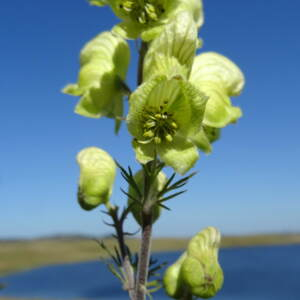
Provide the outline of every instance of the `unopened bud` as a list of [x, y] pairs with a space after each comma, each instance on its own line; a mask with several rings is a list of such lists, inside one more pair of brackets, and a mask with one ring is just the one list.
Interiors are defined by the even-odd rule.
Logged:
[[111, 194], [116, 172], [116, 165], [114, 161], [110, 155], [105, 151], [95, 147], [90, 147], [84, 149], [78, 153], [77, 157], [77, 161], [79, 165], [80, 169], [80, 174], [78, 194], [78, 201], [81, 207], [86, 210], [90, 210], [95, 208], [101, 204], [104, 204], [108, 202]]
[[177, 299], [185, 299], [184, 297], [186, 294], [184, 283], [182, 279], [180, 274], [181, 268], [183, 262], [187, 256], [186, 252], [184, 252], [178, 260], [173, 264], [169, 267], [167, 269], [165, 273], [163, 278], [164, 288], [167, 294], [171, 297]]
[[195, 296], [202, 298], [210, 298], [216, 295], [216, 294], [221, 288], [223, 284], [223, 272], [218, 262], [218, 252], [220, 244], [220, 233], [215, 227], [208, 227], [196, 235], [189, 243], [187, 251], [187, 257], [182, 264], [181, 271], [181, 275], [183, 280], [188, 287], [190, 292]]
[[169, 134], [168, 133], [165, 137], [168, 142], [172, 142], [173, 141], [173, 137]]
[[155, 144], [160, 144], [161, 142], [161, 138], [159, 137], [155, 137], [154, 140]]
[[177, 129], [178, 127], [178, 125], [174, 122], [172, 122], [171, 125], [174, 129]]
[[150, 131], [147, 131], [142, 135], [147, 138], [152, 138], [154, 135], [153, 131], [149, 130]]
[[156, 124], [156, 122], [154, 121], [147, 121], [144, 126], [146, 128], [150, 128], [155, 126]]
[[[134, 199], [138, 201], [141, 200], [136, 190], [131, 186], [129, 186], [128, 194], [131, 196], [128, 199], [128, 203], [131, 207], [131, 212], [133, 215], [136, 221], [141, 225], [141, 218], [142, 206], [137, 202], [132, 199]], [[165, 184], [167, 180], [167, 179], [166, 175], [162, 172], [160, 172], [157, 176], [154, 183], [152, 187], [152, 191], [151, 192], [154, 197], [161, 191]], [[144, 187], [144, 172], [145, 171], [141, 170], [134, 175], [134, 179], [141, 193], [143, 193]], [[161, 211], [161, 207], [156, 204], [155, 203], [152, 207], [152, 223], [153, 223], [159, 218]]]

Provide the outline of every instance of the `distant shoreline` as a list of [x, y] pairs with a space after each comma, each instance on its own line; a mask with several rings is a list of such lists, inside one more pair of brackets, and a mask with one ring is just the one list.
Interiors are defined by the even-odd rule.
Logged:
[[[95, 260], [107, 257], [96, 242], [94, 237], [78, 236], [61, 236], [57, 237], [52, 237], [27, 240], [0, 240], [0, 276], [6, 275], [10, 273], [16, 272], [41, 266], [62, 263], [68, 263]], [[265, 246], [270, 245], [283, 245], [300, 244], [300, 234], [258, 234], [260, 235], [237, 236], [224, 236], [222, 239], [222, 247], [226, 248], [233, 247]], [[185, 249], [189, 239], [187, 238], [154, 238], [152, 245], [153, 252], [178, 251]], [[138, 250], [139, 239], [129, 239], [128, 244], [130, 248], [134, 252]], [[110, 238], [104, 238], [105, 243], [111, 248], [115, 245], [115, 241]]]

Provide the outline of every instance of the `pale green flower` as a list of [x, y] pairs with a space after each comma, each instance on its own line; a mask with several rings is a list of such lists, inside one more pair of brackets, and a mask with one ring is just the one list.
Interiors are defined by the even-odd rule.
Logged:
[[215, 296], [217, 292], [221, 289], [224, 281], [223, 272], [218, 261], [218, 253], [220, 245], [221, 236], [219, 231], [213, 227], [209, 227], [198, 233], [189, 243], [187, 251], [187, 257], [182, 264], [181, 271], [182, 279], [187, 286], [192, 295], [203, 298], [209, 298]]
[[190, 19], [187, 13], [181, 13], [171, 23], [166, 26], [160, 36], [153, 41], [145, 58], [144, 69], [144, 76], [145, 82], [130, 96], [130, 109], [127, 118], [128, 129], [134, 137], [133, 145], [136, 152], [136, 157], [139, 162], [146, 163], [154, 159], [157, 154], [163, 162], [170, 166], [178, 173], [183, 174], [193, 166], [199, 157], [198, 151], [191, 138], [195, 136], [200, 130], [206, 103], [206, 97], [187, 80], [193, 61], [197, 46], [197, 30], [194, 21]]
[[208, 227], [192, 238], [188, 245], [187, 251], [172, 265], [166, 270], [164, 277], [164, 286], [167, 293], [170, 297], [177, 299], [190, 299], [194, 296], [201, 298], [212, 298], [221, 289], [224, 281], [223, 272], [218, 262], [218, 254], [221, 236], [219, 231], [213, 227]]
[[[166, 175], [162, 172], [160, 172], [157, 176], [155, 180], [151, 189], [151, 191], [152, 199], [156, 201], [158, 198], [157, 194], [162, 190], [167, 180], [167, 179]], [[129, 197], [128, 200], [128, 204], [131, 208], [131, 212], [133, 215], [136, 221], [141, 225], [141, 217], [142, 207], [137, 201], [133, 202], [133, 199]], [[141, 170], [135, 174], [134, 177], [136, 183], [140, 191], [143, 193], [144, 187], [144, 172], [145, 171]], [[154, 204], [152, 208], [152, 223], [154, 223], [159, 217], [161, 213], [161, 208], [158, 204]], [[142, 201], [134, 188], [130, 185], [129, 186], [128, 194], [132, 197], [141, 202]]]
[[159, 36], [152, 41], [144, 60], [143, 73], [143, 78], [145, 81], [158, 75], [177, 75], [177, 74], [186, 79], [189, 77], [198, 45], [197, 32], [197, 27], [195, 23], [186, 12], [181, 12], [166, 26]]
[[103, 32], [85, 45], [80, 54], [80, 70], [77, 84], [73, 84], [67, 85], [62, 92], [75, 96], [81, 96], [80, 100], [75, 109], [75, 112], [85, 117], [98, 118], [104, 116], [112, 118], [116, 118], [116, 124], [118, 129], [120, 116], [121, 118], [123, 114], [123, 97], [126, 92], [123, 83], [125, 80], [130, 58], [130, 51], [127, 42], [120, 37], [110, 32]]
[[187, 80], [197, 89], [208, 97], [203, 122], [197, 134], [189, 138], [191, 142], [207, 153], [211, 152], [211, 143], [219, 138], [220, 134], [220, 129], [231, 123], [235, 123], [242, 114], [240, 108], [232, 106], [230, 96], [238, 96], [244, 87], [244, 76], [238, 67], [231, 61], [227, 58], [219, 54], [211, 52], [201, 54], [194, 57], [197, 47], [197, 29], [194, 22], [189, 18], [188, 14], [180, 13], [171, 23], [166, 26], [161, 34], [153, 41], [145, 58], [144, 69], [144, 79], [147, 80], [160, 74], [176, 74]]
[[94, 147], [90, 147], [84, 149], [78, 153], [77, 157], [77, 161], [79, 165], [80, 169], [80, 175], [78, 193], [78, 201], [81, 207], [86, 210], [90, 210], [95, 208], [101, 204], [107, 204], [111, 195], [115, 177], [116, 171], [116, 165], [113, 159], [108, 153], [101, 149]]
[[203, 24], [203, 17], [202, 0], [88, 0], [93, 5], [100, 6], [109, 5], [117, 16], [124, 21], [114, 27], [114, 31], [126, 38], [136, 39], [140, 36], [147, 41], [151, 40], [157, 36], [161, 31], [165, 24], [169, 23], [179, 12], [186, 11], [199, 27]]
[[203, 121], [203, 129], [193, 138], [193, 142], [202, 150], [207, 153], [211, 153], [211, 143], [219, 138], [221, 129], [231, 123], [235, 123], [242, 115], [241, 109], [232, 105], [230, 98], [230, 96], [238, 96], [242, 91], [245, 82], [243, 74], [236, 64], [227, 58], [219, 54], [212, 52], [208, 52], [199, 55], [195, 58], [189, 80], [205, 94], [209, 97], [207, 103]]
[[230, 99], [230, 96], [236, 96], [240, 94], [244, 86], [244, 76], [240, 69], [229, 59], [219, 54], [212, 52], [208, 52], [199, 55], [195, 58], [191, 72], [190, 81], [209, 97], [203, 122], [205, 125], [217, 128], [222, 128], [229, 124], [237, 121], [242, 115], [240, 108], [232, 106]]
[[198, 158], [198, 153], [197, 148], [189, 139], [190, 136], [194, 136], [199, 130], [205, 109], [206, 97], [196, 89], [188, 82], [177, 76], [169, 78], [166, 76], [162, 75], [145, 82], [130, 96], [130, 110], [127, 119], [128, 130], [134, 136], [133, 146], [136, 152], [136, 157], [138, 161], [144, 164], [154, 159], [156, 155], [159, 155], [160, 159], [180, 174], [184, 174], [194, 165]]

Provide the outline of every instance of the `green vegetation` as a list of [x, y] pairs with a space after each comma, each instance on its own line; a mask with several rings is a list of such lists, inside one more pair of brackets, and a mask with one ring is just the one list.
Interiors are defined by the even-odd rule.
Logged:
[[[56, 239], [45, 239], [22, 241], [6, 241], [0, 242], [0, 275], [4, 275], [10, 273], [45, 265], [63, 263], [69, 263], [92, 260], [102, 259], [107, 257], [106, 253], [100, 248], [96, 240], [85, 238], [60, 238]], [[238, 247], [264, 245], [273, 245], [296, 244], [300, 243], [300, 235], [292, 234], [287, 235], [265, 235], [239, 236], [223, 237], [222, 244], [223, 247]], [[185, 249], [189, 239], [165, 238], [160, 238], [153, 241], [152, 246], [153, 252], [166, 251], [173, 251]], [[133, 252], [138, 250], [138, 239], [129, 239], [128, 243]], [[115, 244], [114, 240], [110, 239], [104, 239], [108, 247], [112, 248]]]
[[[91, 260], [95, 260], [107, 257], [106, 253], [101, 249], [96, 240], [84, 238], [46, 239], [27, 241], [0, 242], [0, 275], [44, 265], [59, 263], [67, 263]], [[187, 240], [173, 239], [158, 239], [154, 241], [153, 246], [154, 251], [160, 251], [177, 250], [183, 248], [186, 244]], [[133, 251], [137, 251], [138, 247], [138, 239], [132, 239], [128, 241], [129, 246]], [[105, 239], [106, 244], [110, 249], [115, 245], [115, 241], [111, 239]]]

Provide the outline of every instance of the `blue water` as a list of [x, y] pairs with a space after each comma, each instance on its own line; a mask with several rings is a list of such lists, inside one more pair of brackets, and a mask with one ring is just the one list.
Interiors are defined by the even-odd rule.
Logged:
[[[223, 289], [214, 299], [221, 300], [300, 300], [300, 246], [273, 246], [271, 247], [255, 247], [232, 249], [225, 249], [220, 251], [220, 261], [225, 273], [225, 281]], [[6, 284], [6, 288], [0, 292], [0, 296], [48, 298], [63, 299], [77, 298], [108, 300], [123, 300], [128, 299], [127, 294], [121, 290], [119, 281], [109, 272], [104, 264], [98, 261], [93, 262], [58, 265], [40, 268], [0, 278], [0, 282]], [[163, 253], [154, 255], [162, 261], [173, 262], [181, 253]], [[155, 300], [165, 300], [169, 299], [162, 290], [154, 294]]]

